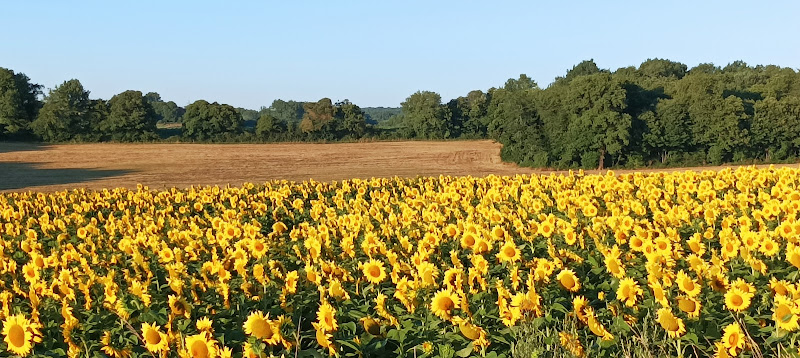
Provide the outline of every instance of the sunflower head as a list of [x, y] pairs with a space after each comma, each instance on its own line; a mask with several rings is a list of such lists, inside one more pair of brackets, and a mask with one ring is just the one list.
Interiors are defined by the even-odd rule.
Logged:
[[657, 318], [658, 322], [661, 326], [667, 333], [670, 337], [674, 338], [678, 338], [682, 336], [686, 332], [685, 325], [682, 319], [676, 316], [672, 313], [671, 308], [663, 307], [657, 311]]
[[573, 270], [569, 269], [564, 269], [557, 275], [557, 279], [562, 287], [567, 290], [571, 292], [577, 292], [581, 286], [578, 278]]
[[245, 333], [261, 340], [268, 340], [272, 338], [273, 334], [272, 326], [268, 318], [260, 311], [255, 311], [250, 314], [244, 324], [244, 329]]
[[452, 311], [459, 306], [460, 300], [459, 296], [449, 289], [444, 289], [437, 292], [434, 296], [431, 303], [431, 311], [439, 317], [445, 320], [449, 320], [452, 316]]
[[317, 313], [318, 323], [318, 327], [326, 332], [333, 332], [338, 329], [338, 325], [335, 317], [336, 311], [329, 303], [325, 302], [326, 303], [321, 304], [319, 308]]
[[3, 323], [3, 330], [4, 340], [7, 345], [7, 350], [17, 355], [24, 356], [30, 353], [33, 348], [34, 342], [41, 342], [41, 334], [39, 330], [40, 325], [30, 321], [21, 314], [6, 317]]
[[371, 259], [362, 265], [362, 272], [365, 277], [369, 282], [374, 284], [378, 284], [385, 280], [387, 276], [384, 266], [383, 262], [375, 259]]
[[209, 339], [205, 333], [199, 333], [199, 334], [185, 337], [185, 347], [188, 357], [195, 358], [209, 358], [216, 357], [218, 349], [216, 341], [212, 339]]

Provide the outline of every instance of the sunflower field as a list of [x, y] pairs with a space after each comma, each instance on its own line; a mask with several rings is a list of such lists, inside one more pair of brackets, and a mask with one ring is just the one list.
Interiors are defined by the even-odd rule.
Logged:
[[136, 357], [470, 357], [511, 357], [526, 349], [535, 357], [689, 356], [694, 357], [798, 357], [800, 306], [800, 170], [792, 168], [741, 169], [720, 171], [586, 175], [582, 172], [547, 176], [402, 178], [299, 183], [280, 181], [237, 187], [205, 187], [159, 191], [146, 188], [0, 194], [0, 318], [2, 326], [1, 356]]

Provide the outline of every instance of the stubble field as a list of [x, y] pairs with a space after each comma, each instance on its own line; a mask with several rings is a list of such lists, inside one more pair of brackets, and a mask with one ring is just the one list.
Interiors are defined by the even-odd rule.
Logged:
[[534, 172], [533, 170], [502, 162], [499, 155], [500, 144], [489, 141], [413, 142], [398, 142], [319, 144], [297, 143], [275, 144], [92, 144], [37, 145], [20, 143], [0, 143], [0, 191], [52, 191], [84, 187], [94, 189], [121, 187], [133, 188], [139, 183], [154, 189], [173, 187], [183, 188], [195, 185], [240, 185], [245, 182], [260, 183], [274, 179], [331, 181], [355, 178], [437, 176], [441, 175], [464, 176], [509, 175]]

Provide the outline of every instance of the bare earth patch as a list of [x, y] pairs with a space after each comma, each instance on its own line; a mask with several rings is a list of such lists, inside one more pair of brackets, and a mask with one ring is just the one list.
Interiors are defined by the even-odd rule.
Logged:
[[[238, 186], [246, 182], [261, 183], [276, 179], [299, 181], [312, 179], [322, 181], [377, 177], [458, 176], [471, 176], [530, 174], [548, 174], [554, 171], [522, 168], [514, 164], [502, 162], [499, 155], [501, 144], [486, 140], [472, 141], [417, 141], [320, 144], [306, 143], [264, 144], [128, 144], [109, 143], [48, 145], [0, 142], [0, 192], [35, 190], [45, 192], [79, 188], [98, 189], [120, 187], [134, 188], [139, 183], [154, 189], [183, 188], [191, 186], [224, 185]], [[700, 167], [696, 168], [672, 168], [664, 171], [720, 169], [725, 167]], [[586, 173], [606, 173], [594, 170]]]

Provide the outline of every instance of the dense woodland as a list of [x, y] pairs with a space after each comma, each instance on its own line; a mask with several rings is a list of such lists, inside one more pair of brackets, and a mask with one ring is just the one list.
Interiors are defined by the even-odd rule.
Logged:
[[142, 141], [247, 142], [292, 141], [329, 141], [371, 139], [430, 139], [491, 138], [503, 144], [502, 159], [528, 166], [566, 168], [639, 167], [649, 165], [683, 165], [788, 161], [800, 157], [800, 73], [791, 68], [772, 66], [749, 66], [740, 60], [721, 67], [705, 63], [689, 69], [685, 64], [663, 59], [650, 59], [637, 66], [625, 67], [612, 71], [599, 68], [592, 60], [581, 62], [544, 89], [524, 74], [498, 88], [475, 90], [445, 103], [436, 92], [420, 91], [412, 94], [397, 108], [362, 108], [347, 100], [335, 102], [328, 98], [313, 102], [275, 100], [269, 107], [252, 110], [199, 99], [183, 108], [171, 101], [163, 101], [159, 94], [128, 90], [107, 100], [90, 98], [90, 92], [75, 78], [43, 93], [43, 87], [34, 83], [24, 74], [0, 67], [0, 140], [35, 140], [47, 142]]

